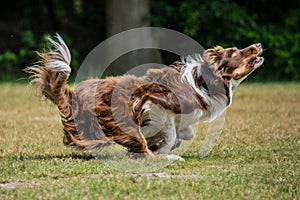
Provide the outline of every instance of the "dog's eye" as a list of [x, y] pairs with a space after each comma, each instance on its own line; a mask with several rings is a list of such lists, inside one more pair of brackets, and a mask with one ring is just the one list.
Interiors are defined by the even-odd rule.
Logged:
[[241, 56], [241, 51], [240, 51], [237, 49], [236, 48], [234, 52], [233, 50], [233, 53], [231, 55], [232, 58], [239, 56]]

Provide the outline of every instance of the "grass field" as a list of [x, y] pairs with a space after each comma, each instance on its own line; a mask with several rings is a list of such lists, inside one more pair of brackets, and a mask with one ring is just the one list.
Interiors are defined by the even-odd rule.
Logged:
[[[200, 159], [198, 155], [199, 144], [204, 136], [200, 132], [184, 153], [185, 162], [174, 162], [153, 172], [148, 168], [151, 172], [128, 173], [121, 171], [115, 170], [103, 160], [95, 159], [87, 153], [76, 152], [63, 146], [61, 126], [56, 108], [49, 103], [39, 101], [35, 91], [30, 89], [27, 85], [7, 84], [0, 84], [0, 199], [300, 199], [300, 84], [245, 84], [240, 86], [236, 94], [231, 108], [227, 111], [225, 127], [217, 145], [207, 157]], [[125, 167], [134, 168], [130, 165]]]

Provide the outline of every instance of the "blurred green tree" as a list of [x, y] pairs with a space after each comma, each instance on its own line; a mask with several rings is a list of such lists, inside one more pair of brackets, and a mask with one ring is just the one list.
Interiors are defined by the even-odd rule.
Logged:
[[[260, 41], [264, 48], [265, 63], [260, 72], [252, 76], [250, 80], [265, 81], [300, 81], [300, 75], [300, 22], [300, 1], [262, 0], [243, 1], [235, 0], [213, 0], [209, 1], [201, 0], [149, 0], [149, 8], [145, 13], [148, 25], [169, 28], [182, 32], [192, 37], [206, 48], [220, 45], [225, 47], [234, 46], [241, 48]], [[62, 35], [70, 46], [73, 60], [72, 67], [75, 72], [84, 58], [95, 46], [108, 37], [109, 29], [114, 26], [111, 20], [107, 18], [107, 3], [113, 3], [108, 0], [69, 0], [65, 1], [53, 0], [25, 0], [21, 1], [7, 2], [0, 8], [0, 81], [15, 80], [20, 77], [26, 77], [21, 71], [24, 67], [33, 63], [36, 59], [33, 51], [46, 47], [44, 38], [57, 32]], [[137, 7], [146, 0], [131, 1], [133, 7]], [[118, 11], [110, 15], [121, 15]], [[132, 7], [128, 11], [133, 11]]]

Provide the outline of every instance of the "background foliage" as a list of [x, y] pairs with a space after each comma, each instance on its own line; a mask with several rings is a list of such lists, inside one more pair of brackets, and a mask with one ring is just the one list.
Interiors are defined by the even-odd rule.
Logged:
[[[205, 49], [217, 45], [221, 45], [225, 47], [234, 46], [241, 48], [260, 41], [265, 49], [264, 56], [266, 61], [260, 72], [249, 79], [255, 81], [300, 81], [300, 31], [299, 27], [300, 11], [300, 0], [292, 1], [266, 0], [257, 1], [219, 0], [204, 1], [198, 0], [180, 0], [176, 1], [168, 0], [149, 0], [150, 12], [147, 18], [151, 26], [170, 28], [185, 33], [198, 41]], [[56, 0], [35, 1], [29, 0], [7, 2], [5, 6], [0, 7], [0, 81], [12, 81], [24, 77], [22, 70], [25, 66], [30, 65], [36, 60], [34, 51], [46, 47], [46, 38], [56, 32], [60, 33], [71, 47], [71, 51], [73, 59], [72, 64], [73, 72], [77, 70], [85, 56], [98, 44], [107, 38], [106, 31], [106, 13], [105, 1], [89, 0], [91, 1], [73, 0], [62, 1]]]

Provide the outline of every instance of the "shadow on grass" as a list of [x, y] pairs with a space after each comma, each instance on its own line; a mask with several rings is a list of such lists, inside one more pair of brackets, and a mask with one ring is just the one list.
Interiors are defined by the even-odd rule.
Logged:
[[[150, 159], [139, 157], [133, 157], [126, 155], [128, 156], [120, 157], [113, 157], [110, 155], [94, 155], [86, 153], [86, 154], [81, 153], [75, 154], [77, 153], [72, 153], [68, 154], [56, 154], [58, 155], [52, 154], [36, 155], [32, 156], [26, 155], [18, 155], [10, 157], [3, 157], [0, 159], [10, 158], [10, 159], [22, 161], [27, 160], [41, 160], [64, 159], [77, 159], [89, 161], [90, 160], [101, 160], [103, 161], [113, 159], [111, 158], [118, 159], [116, 158], [122, 159], [126, 158], [125, 159], [137, 161], [146, 160], [152, 160]], [[181, 156], [186, 160], [208, 160], [212, 158], [216, 159], [216, 157], [219, 159], [221, 158], [219, 156], [212, 156], [212, 155], [201, 158], [197, 155], [189, 155], [185, 156]], [[157, 159], [152, 159], [155, 160]], [[160, 159], [163, 160], [165, 159]]]
[[44, 160], [61, 159], [76, 159], [87, 160], [85, 161], [96, 159], [93, 155], [89, 154], [80, 154], [73, 153], [69, 154], [60, 154], [58, 155], [52, 154], [36, 155], [32, 156], [24, 155], [20, 155], [12, 157], [11, 157], [12, 159], [21, 161], [28, 160]]

